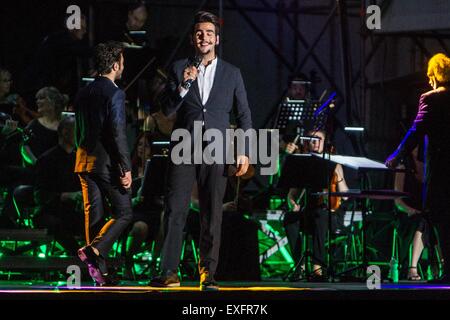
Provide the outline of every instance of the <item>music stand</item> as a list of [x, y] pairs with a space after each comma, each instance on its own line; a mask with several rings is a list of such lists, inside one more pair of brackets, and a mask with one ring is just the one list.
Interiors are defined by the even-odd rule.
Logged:
[[[288, 130], [294, 125], [299, 127], [304, 130], [312, 128], [325, 122], [327, 117], [325, 112], [315, 117], [315, 113], [319, 108], [321, 104], [317, 101], [313, 101], [305, 99], [295, 100], [287, 99], [280, 104], [276, 118], [276, 122], [275, 127], [283, 133]], [[300, 134], [304, 134], [304, 132], [300, 132]]]
[[[368, 171], [388, 171], [397, 172], [405, 170], [390, 169], [382, 163], [367, 158], [337, 155], [332, 155], [328, 154], [325, 156], [317, 154], [312, 155], [327, 162], [330, 162], [351, 168], [358, 171], [360, 179], [360, 183], [361, 189], [351, 189], [346, 192], [326, 192], [330, 196], [345, 197], [353, 199], [359, 199], [366, 200], [370, 199], [379, 200], [393, 200], [402, 197], [408, 197], [407, 193], [394, 190], [363, 190], [364, 184], [363, 178]], [[365, 272], [368, 266], [367, 247], [367, 241], [366, 218], [368, 210], [366, 201], [362, 201], [362, 207], [361, 211], [362, 215], [362, 229], [363, 255], [361, 264], [335, 275], [337, 276], [352, 272], [361, 269]], [[366, 280], [364, 276], [362, 280]]]
[[[326, 188], [328, 188], [329, 183], [328, 181], [332, 174], [335, 168], [335, 164], [319, 160], [311, 154], [293, 154], [287, 156], [282, 167], [281, 177], [278, 181], [277, 187], [283, 189], [295, 188], [302, 189], [306, 189], [316, 191], [321, 191]], [[283, 278], [285, 281], [291, 274], [295, 273], [304, 260], [311, 256], [310, 250], [306, 249], [302, 256]], [[307, 243], [305, 248], [308, 248]]]
[[[141, 196], [143, 196], [144, 202], [147, 208], [153, 205], [153, 200], [157, 197], [161, 197], [165, 195], [166, 185], [166, 176], [168, 165], [169, 157], [166, 155], [154, 155], [149, 159], [147, 160], [145, 165], [144, 174], [141, 187]], [[152, 264], [148, 264], [148, 266], [141, 271], [141, 274], [145, 274], [151, 267], [152, 269]], [[159, 213], [157, 210], [150, 210], [149, 214], [152, 216]]]
[[144, 176], [141, 189], [141, 194], [145, 199], [149, 199], [154, 196], [163, 196], [165, 192], [166, 184], [166, 175], [168, 163], [168, 155], [154, 155], [146, 161], [144, 172]]
[[293, 188], [307, 188], [313, 190], [319, 190], [321, 191], [328, 186], [328, 177], [332, 174], [334, 167], [332, 164], [318, 160], [313, 154], [291, 154], [286, 157], [282, 169], [281, 175], [277, 185], [278, 188], [286, 189]]

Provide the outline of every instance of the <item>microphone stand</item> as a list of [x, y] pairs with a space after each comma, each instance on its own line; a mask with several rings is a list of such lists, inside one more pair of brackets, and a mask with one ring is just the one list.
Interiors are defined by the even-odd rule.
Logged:
[[[327, 163], [330, 158], [330, 154], [331, 150], [325, 149], [328, 147], [331, 133], [331, 127], [332, 113], [330, 112], [332, 108], [328, 107], [331, 103], [335, 103], [331, 100], [337, 95], [334, 91], [325, 103], [314, 113], [314, 117], [318, 117], [321, 113], [326, 112], [326, 120], [322, 127], [317, 127], [317, 131], [321, 129], [324, 131], [324, 137], [322, 157], [323, 161]], [[331, 199], [331, 182], [334, 171], [334, 169], [331, 177], [330, 178], [328, 167], [326, 169], [326, 180], [328, 184], [327, 189], [328, 196], [327, 200], [328, 222], [328, 236], [327, 265], [326, 272], [327, 270], [327, 277], [333, 281], [334, 279], [334, 271], [332, 259], [332, 251], [331, 247], [332, 243], [332, 222]], [[328, 152], [328, 160], [326, 157]]]
[[125, 92], [132, 86], [143, 73], [143, 72], [147, 70], [147, 68], [151, 65], [156, 61], [156, 57], [152, 57], [149, 61], [137, 74], [124, 89]]

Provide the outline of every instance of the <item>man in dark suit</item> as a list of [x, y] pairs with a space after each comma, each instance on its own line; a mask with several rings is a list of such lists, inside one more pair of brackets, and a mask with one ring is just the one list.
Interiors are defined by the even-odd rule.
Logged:
[[443, 54], [437, 54], [430, 59], [428, 66], [429, 83], [435, 89], [421, 95], [419, 103], [419, 109], [413, 124], [397, 149], [386, 161], [386, 165], [391, 168], [395, 168], [403, 156], [410, 153], [418, 143], [419, 139], [425, 137], [428, 142], [426, 158], [425, 173], [424, 212], [432, 225], [437, 228], [440, 238], [440, 243], [444, 260], [444, 278], [437, 280], [446, 283], [450, 283], [450, 164], [450, 137], [448, 133], [448, 126], [450, 122], [450, 59]]
[[[87, 245], [78, 251], [80, 259], [88, 265], [91, 276], [100, 285], [107, 284], [110, 280], [107, 270], [105, 260], [113, 244], [132, 220], [131, 198], [127, 190], [131, 187], [131, 167], [126, 134], [125, 99], [125, 93], [116, 86], [114, 81], [120, 78], [124, 67], [123, 54], [123, 48], [119, 43], [113, 42], [97, 45], [95, 52], [95, 60], [97, 71], [99, 75], [96, 80], [79, 92], [75, 100], [76, 123], [76, 139], [77, 149], [75, 170], [79, 175], [82, 187], [85, 216], [85, 233]], [[102, 223], [106, 209], [104, 205], [104, 198], [109, 202], [113, 216], [106, 224]]]
[[[219, 43], [219, 22], [216, 16], [207, 12], [198, 12], [195, 17], [191, 38], [199, 63], [198, 68], [189, 63], [188, 59], [175, 62], [172, 69], [169, 87], [169, 100], [163, 111], [167, 115], [177, 113], [177, 119], [173, 130], [182, 129], [189, 131], [193, 140], [203, 138], [193, 136], [194, 126], [200, 126], [202, 133], [209, 129], [218, 129], [225, 138], [225, 131], [230, 128], [230, 115], [235, 109], [237, 126], [244, 130], [251, 129], [251, 117], [244, 85], [239, 69], [216, 56], [215, 48]], [[220, 242], [222, 217], [222, 203], [226, 186], [225, 161], [218, 161], [211, 164], [197, 164], [191, 163], [176, 164], [172, 161], [169, 166], [168, 185], [166, 200], [166, 235], [161, 258], [161, 275], [152, 279], [149, 285], [165, 287], [181, 285], [177, 273], [183, 239], [183, 231], [186, 221], [192, 188], [196, 179], [198, 185], [201, 225], [199, 242], [200, 256], [199, 267], [201, 288], [205, 290], [217, 290], [218, 286], [214, 279], [214, 275], [217, 268]], [[236, 175], [244, 175], [249, 165], [248, 154], [237, 154], [238, 169]], [[203, 152], [207, 143], [197, 140]], [[191, 153], [191, 159], [199, 156]], [[223, 145], [223, 152], [229, 146]]]

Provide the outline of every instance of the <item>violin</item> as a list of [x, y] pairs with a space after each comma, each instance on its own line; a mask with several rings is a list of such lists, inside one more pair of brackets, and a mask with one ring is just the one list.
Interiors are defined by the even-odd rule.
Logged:
[[28, 108], [25, 101], [22, 97], [18, 97], [15, 102], [14, 106], [12, 110], [13, 115], [24, 125], [26, 126], [28, 124], [33, 120], [39, 117], [39, 113]]
[[[342, 202], [342, 197], [334, 196], [330, 196], [330, 206], [331, 212], [335, 212], [340, 206]], [[333, 193], [337, 192], [338, 178], [338, 174], [334, 171], [331, 179], [330, 186], [330, 192]], [[327, 200], [328, 196], [322, 196], [319, 200], [319, 205], [327, 204]], [[336, 149], [334, 146], [330, 145], [328, 149], [330, 154], [336, 154]], [[326, 192], [328, 191], [327, 187], [324, 191]]]
[[[330, 208], [332, 212], [336, 211], [340, 206], [342, 201], [342, 197], [332, 196], [330, 198]], [[335, 173], [333, 173], [333, 175], [330, 186], [331, 190], [331, 193], [337, 192], [337, 187], [338, 175]]]

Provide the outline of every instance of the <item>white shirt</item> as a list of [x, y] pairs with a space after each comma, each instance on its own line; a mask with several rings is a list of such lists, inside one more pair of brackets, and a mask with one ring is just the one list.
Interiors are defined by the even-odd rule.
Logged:
[[209, 97], [213, 84], [216, 70], [217, 62], [217, 57], [211, 61], [207, 66], [201, 64], [198, 70], [198, 75], [197, 79], [201, 100], [202, 98], [202, 104], [205, 105]]
[[[206, 66], [202, 64], [200, 66], [198, 69], [197, 83], [199, 88], [200, 97], [204, 106], [208, 100], [213, 84], [216, 71], [217, 63], [217, 56], [215, 59], [211, 60], [209, 64]], [[180, 87], [180, 96], [183, 97], [187, 94], [188, 90], [184, 89], [185, 88]]]

